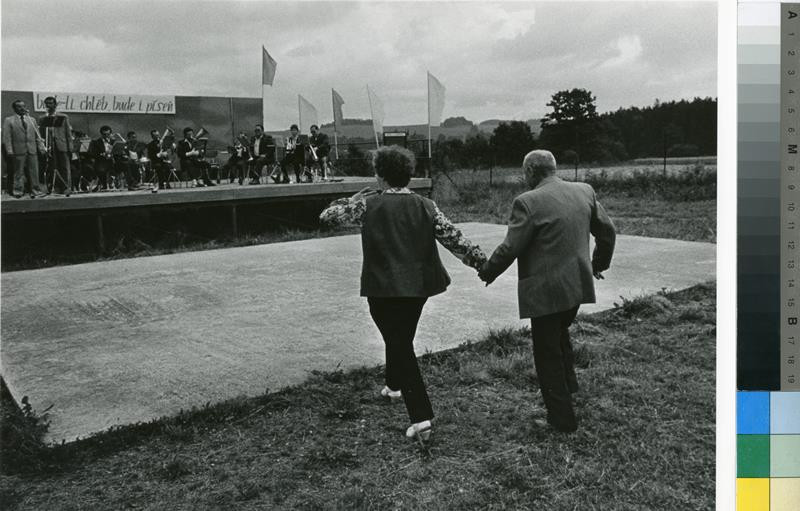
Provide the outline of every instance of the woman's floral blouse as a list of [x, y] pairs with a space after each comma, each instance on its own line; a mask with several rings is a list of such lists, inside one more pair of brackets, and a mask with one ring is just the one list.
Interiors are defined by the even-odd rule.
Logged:
[[[465, 264], [477, 270], [481, 268], [487, 259], [480, 247], [468, 240], [458, 228], [435, 205], [434, 220], [435, 238], [447, 249], [457, 257]], [[360, 196], [357, 200], [352, 197], [336, 199], [320, 214], [320, 221], [328, 225], [359, 224], [366, 210], [366, 197]], [[406, 187], [400, 188], [390, 188], [382, 192], [388, 194], [408, 194], [413, 193]]]

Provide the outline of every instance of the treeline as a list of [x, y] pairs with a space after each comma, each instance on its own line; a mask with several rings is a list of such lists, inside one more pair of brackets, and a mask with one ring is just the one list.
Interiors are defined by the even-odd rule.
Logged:
[[[427, 147], [424, 134], [409, 135], [409, 148], [420, 156], [420, 164], [444, 169], [485, 167], [497, 165], [519, 165], [526, 153], [535, 148], [547, 149], [553, 152], [561, 163], [610, 163], [638, 158], [665, 157], [715, 156], [717, 133], [717, 102], [715, 98], [696, 98], [689, 100], [662, 102], [656, 100], [653, 106], [621, 108], [613, 112], [598, 114], [595, 107], [596, 98], [586, 89], [573, 89], [556, 92], [547, 104], [550, 110], [540, 122], [541, 131], [537, 137], [528, 122], [518, 121], [501, 122], [491, 133], [482, 131], [474, 123], [463, 117], [450, 117], [441, 124], [445, 127], [463, 126], [469, 130], [464, 138], [451, 138], [441, 135], [433, 142], [433, 161], [427, 162]], [[342, 155], [349, 162], [341, 161], [353, 173], [369, 172], [366, 164], [362, 160], [372, 141], [367, 139], [339, 137], [347, 148]], [[346, 119], [344, 124], [371, 124], [369, 119]]]
[[716, 152], [717, 125], [716, 118], [717, 100], [710, 98], [664, 102], [656, 101], [653, 106], [643, 108], [631, 107], [598, 115], [594, 105], [595, 99], [590, 92], [580, 89], [556, 93], [548, 105], [552, 109], [541, 122], [542, 130], [539, 137], [534, 136], [527, 122], [513, 121], [501, 123], [490, 136], [473, 129], [465, 139], [447, 139], [441, 136], [434, 142], [433, 168], [464, 168], [497, 165], [518, 165], [529, 150], [536, 148], [550, 149], [563, 163], [608, 163], [646, 157], [715, 156]]
[[686, 100], [665, 102], [656, 102], [653, 106], [644, 108], [631, 107], [604, 114], [599, 117], [611, 123], [615, 131], [615, 136], [624, 146], [629, 158], [662, 156], [666, 147], [667, 156], [715, 156], [717, 149], [717, 102], [715, 98], [695, 98], [691, 101]]

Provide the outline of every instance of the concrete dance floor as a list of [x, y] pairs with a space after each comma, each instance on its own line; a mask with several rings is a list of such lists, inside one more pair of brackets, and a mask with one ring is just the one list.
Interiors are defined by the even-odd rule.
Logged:
[[[242, 395], [255, 395], [304, 381], [310, 371], [381, 364], [384, 354], [382, 341], [370, 318], [365, 300], [358, 296], [361, 252], [359, 236], [340, 237], [131, 259], [2, 274], [2, 373], [17, 400], [26, 394], [38, 411], [52, 404], [49, 439], [70, 441], [114, 426], [142, 421]], [[517, 318], [515, 266], [486, 289], [473, 272], [440, 247], [441, 256], [454, 281], [449, 291], [428, 301], [420, 324], [416, 345], [418, 353], [446, 349], [483, 336], [491, 328], [524, 324]], [[582, 307], [584, 314], [610, 308], [619, 297], [653, 293], [663, 288], [680, 289], [715, 278], [715, 245], [619, 235], [613, 266], [597, 284], [599, 304]], [[461, 224], [463, 232], [489, 252], [504, 238], [505, 225]]]

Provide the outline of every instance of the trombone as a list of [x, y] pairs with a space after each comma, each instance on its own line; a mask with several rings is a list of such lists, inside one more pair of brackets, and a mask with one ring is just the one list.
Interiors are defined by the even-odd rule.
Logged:
[[157, 154], [160, 158], [166, 157], [168, 153], [167, 149], [164, 144], [167, 138], [174, 135], [174, 130], [170, 127], [166, 125], [164, 132], [159, 141], [158, 146], [160, 150]]

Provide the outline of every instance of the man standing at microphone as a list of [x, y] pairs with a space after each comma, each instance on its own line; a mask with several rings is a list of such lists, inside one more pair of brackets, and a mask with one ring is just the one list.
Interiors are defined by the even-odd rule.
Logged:
[[[70, 165], [72, 146], [72, 129], [67, 114], [57, 113], [57, 101], [55, 97], [50, 96], [43, 100], [47, 113], [38, 119], [40, 133], [43, 139], [51, 144], [49, 158], [44, 173], [48, 192], [54, 192], [54, 177], [57, 172], [61, 180], [59, 187], [63, 187], [63, 191], [66, 195], [70, 195], [71, 181], [71, 170]], [[52, 140], [47, 139], [47, 130], [53, 131]]]

